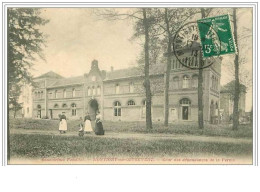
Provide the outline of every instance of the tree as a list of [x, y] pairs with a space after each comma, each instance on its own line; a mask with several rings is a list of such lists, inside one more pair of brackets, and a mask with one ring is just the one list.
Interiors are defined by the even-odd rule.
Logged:
[[[7, 71], [8, 79], [8, 112], [13, 109], [15, 115], [17, 110], [21, 109], [21, 105], [18, 101], [23, 83], [32, 83], [32, 76], [29, 71], [32, 66], [34, 61], [36, 61], [38, 57], [44, 59], [42, 52], [42, 47], [45, 42], [45, 38], [44, 34], [40, 31], [39, 26], [44, 25], [49, 21], [40, 17], [41, 12], [39, 8], [8, 8], [7, 13], [7, 20], [8, 24], [7, 33], [7, 63], [8, 73]], [[8, 160], [10, 159], [10, 155], [9, 130], [9, 125], [8, 128]]]
[[[238, 109], [239, 101], [240, 84], [239, 81], [239, 50], [237, 46], [237, 55], [236, 53], [234, 62], [235, 72], [235, 87], [234, 98], [233, 115], [233, 130], [237, 130], [238, 129], [239, 121], [239, 107]], [[237, 23], [236, 12], [236, 8], [233, 8], [233, 14], [234, 32], [234, 40], [237, 45]]]
[[120, 12], [110, 8], [111, 9], [105, 9], [101, 11], [96, 11], [95, 14], [104, 18], [111, 21], [118, 20], [124, 20], [129, 19], [134, 21], [135, 34], [133, 35], [136, 37], [140, 37], [140, 36], [144, 37], [144, 81], [143, 85], [145, 89], [146, 99], [146, 128], [148, 129], [152, 129], [152, 117], [151, 110], [152, 96], [151, 92], [150, 75], [150, 58], [149, 54], [150, 46], [150, 37], [151, 27], [154, 21], [154, 18], [151, 13], [151, 8], [141, 8], [131, 9], [131, 11], [125, 12]]

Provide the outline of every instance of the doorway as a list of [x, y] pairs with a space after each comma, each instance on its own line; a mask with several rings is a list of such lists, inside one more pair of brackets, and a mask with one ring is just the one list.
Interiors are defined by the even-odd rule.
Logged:
[[188, 120], [188, 113], [189, 107], [187, 106], [182, 106], [182, 114], [183, 120]]
[[96, 118], [96, 114], [98, 110], [99, 112], [99, 105], [96, 99], [91, 99], [88, 104], [88, 112], [90, 116], [91, 120], [95, 120]]

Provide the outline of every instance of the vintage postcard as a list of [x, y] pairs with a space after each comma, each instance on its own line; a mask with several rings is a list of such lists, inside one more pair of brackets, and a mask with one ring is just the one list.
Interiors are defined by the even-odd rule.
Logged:
[[253, 152], [254, 112], [253, 91], [254, 87], [253, 70], [254, 48], [253, 50], [255, 8], [252, 4], [245, 7], [224, 7], [202, 7], [183, 7], [172, 5], [154, 7], [148, 6], [91, 7], [86, 4], [77, 7], [61, 6], [17, 6], [10, 4], [4, 8], [6, 16], [7, 89], [8, 111], [6, 132], [7, 136], [7, 164], [196, 164], [243, 164], [252, 165], [254, 160]]

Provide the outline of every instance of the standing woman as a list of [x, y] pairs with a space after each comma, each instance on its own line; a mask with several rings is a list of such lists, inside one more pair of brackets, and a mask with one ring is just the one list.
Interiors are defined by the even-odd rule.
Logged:
[[89, 133], [93, 132], [92, 125], [91, 124], [91, 120], [89, 114], [87, 114], [84, 119], [85, 124], [85, 128], [84, 129], [85, 133]]
[[62, 112], [62, 115], [59, 115], [60, 119], [59, 129], [60, 133], [66, 133], [67, 129], [67, 123], [66, 119], [65, 112]]
[[95, 134], [98, 135], [104, 135], [104, 131], [102, 121], [102, 117], [100, 113], [101, 112], [97, 112], [95, 124]]

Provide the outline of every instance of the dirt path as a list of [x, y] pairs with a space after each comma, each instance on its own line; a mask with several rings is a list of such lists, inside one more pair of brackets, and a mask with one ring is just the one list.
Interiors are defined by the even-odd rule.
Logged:
[[[234, 138], [215, 136], [201, 136], [191, 135], [171, 134], [166, 134], [158, 133], [154, 134], [128, 133], [121, 133], [105, 132], [107, 133], [103, 136], [97, 136], [93, 133], [89, 134], [85, 134], [84, 137], [93, 137], [114, 138], [133, 139], [137, 139], [150, 140], [155, 139], [162, 140], [160, 139], [175, 140], [196, 141], [224, 143], [232, 143], [236, 144], [247, 143], [249, 144], [252, 143], [252, 139], [248, 138]], [[51, 135], [57, 135], [66, 137], [71, 136], [77, 136], [79, 132], [68, 132], [65, 134], [61, 134], [57, 131], [34, 130], [17, 129], [12, 129], [11, 131], [10, 129], [10, 134], [30, 134]]]

